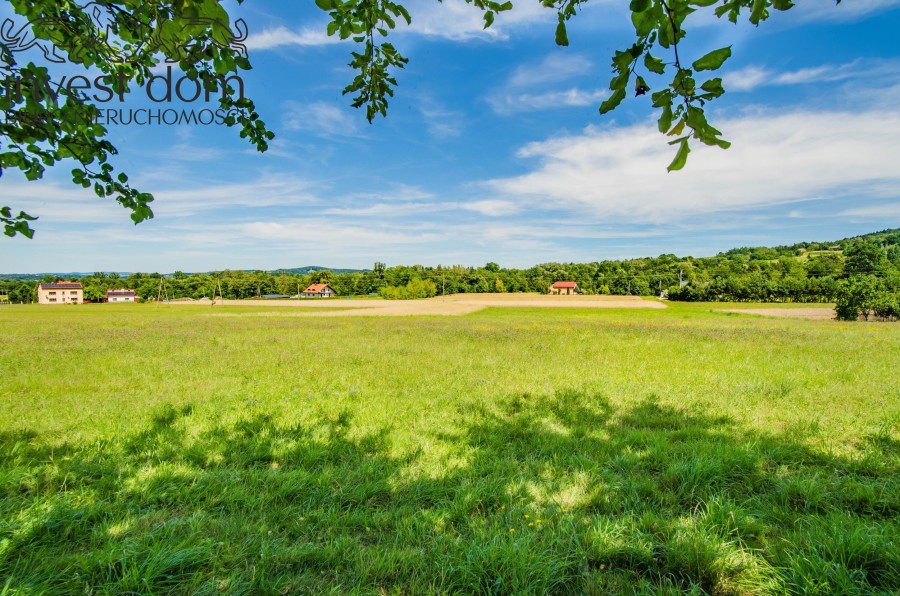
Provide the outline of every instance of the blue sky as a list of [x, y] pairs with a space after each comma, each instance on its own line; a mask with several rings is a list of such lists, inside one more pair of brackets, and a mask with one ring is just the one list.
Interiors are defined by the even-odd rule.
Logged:
[[485, 33], [478, 12], [459, 0], [407, 2], [414, 23], [395, 32], [394, 43], [410, 59], [386, 117], [370, 125], [340, 92], [353, 75], [346, 65], [353, 45], [324, 36], [327, 17], [312, 4], [250, 0], [230, 11], [247, 22], [252, 70], [244, 75], [246, 91], [277, 138], [268, 152], [260, 155], [233, 130], [215, 126], [110, 126], [110, 137], [121, 152], [116, 162], [142, 189], [155, 194], [154, 219], [134, 227], [124, 209], [68, 183], [66, 166], [31, 184], [9, 172], [0, 181], [4, 203], [39, 216], [35, 239], [0, 239], [0, 272], [264, 269], [310, 265], [369, 268], [375, 260], [395, 264], [499, 264], [522, 267], [549, 261], [581, 262], [674, 253], [704, 257], [732, 247], [833, 239], [900, 225], [900, 57], [894, 37], [900, 23], [900, 0], [803, 1], [759, 26], [733, 25], [702, 13], [692, 15], [681, 51], [692, 60], [717, 47], [733, 44], [733, 55], [723, 69], [727, 93], [709, 112], [710, 119], [734, 145], [727, 151], [696, 146], [684, 171], [665, 173], [674, 152], [657, 131], [648, 98], [629, 98], [617, 111], [601, 117], [596, 109], [607, 94], [611, 55], [633, 42], [626, 2], [595, 1], [571, 22], [569, 48], [554, 46], [554, 12], [522, 0]]

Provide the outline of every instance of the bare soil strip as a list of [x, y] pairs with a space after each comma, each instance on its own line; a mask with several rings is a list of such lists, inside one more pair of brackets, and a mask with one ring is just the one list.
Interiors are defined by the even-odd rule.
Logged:
[[[293, 311], [250, 313], [240, 316], [326, 316], [330, 317], [373, 316], [464, 315], [490, 307], [549, 308], [590, 308], [607, 309], [612, 308], [653, 309], [666, 308], [665, 304], [632, 296], [557, 296], [533, 294], [459, 294], [451, 296], [427, 299], [398, 301], [377, 300], [321, 299], [297, 300], [224, 300], [224, 306], [295, 307]], [[209, 300], [172, 303], [174, 305], [209, 304]], [[215, 314], [224, 314], [221, 309]]]

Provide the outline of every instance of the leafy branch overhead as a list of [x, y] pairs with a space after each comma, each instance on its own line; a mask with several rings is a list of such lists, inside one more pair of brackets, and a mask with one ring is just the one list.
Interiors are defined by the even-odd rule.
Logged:
[[[9, 0], [20, 22], [27, 22], [35, 42], [41, 39], [47, 61], [75, 63], [92, 70], [91, 79], [99, 71], [100, 81], [119, 97], [130, 92], [130, 85], [143, 86], [152, 76], [151, 69], [164, 60], [175, 61], [186, 77], [204, 86], [208, 93], [215, 92], [227, 126], [239, 126], [241, 138], [246, 138], [262, 152], [274, 135], [267, 130], [252, 102], [226, 81], [228, 76], [250, 68], [249, 59], [227, 41], [234, 39], [227, 11], [215, 0], [105, 0], [80, 3], [51, 0]], [[54, 82], [47, 68], [30, 62], [20, 66], [14, 52], [24, 48], [22, 38], [5, 37], [0, 46], [0, 75], [4, 82], [4, 93], [0, 94], [0, 176], [10, 169], [20, 170], [29, 181], [41, 178], [46, 169], [66, 160], [73, 160], [72, 181], [104, 197], [112, 197], [130, 211], [135, 224], [152, 217], [152, 195], [133, 187], [125, 173], [117, 172], [110, 159], [119, 152], [107, 139], [107, 129], [97, 122], [100, 108], [75, 86]], [[34, 232], [28, 224], [36, 218], [7, 206], [0, 208], [0, 216], [6, 236], [23, 235], [30, 238]]]
[[[616, 52], [612, 60], [613, 76], [609, 85], [612, 94], [600, 105], [600, 113], [605, 114], [618, 107], [631, 91], [636, 96], [650, 95], [652, 106], [659, 111], [658, 125], [661, 133], [674, 138], [668, 143], [677, 147], [675, 157], [668, 167], [669, 171], [683, 169], [690, 151], [690, 140], [695, 139], [707, 145], [729, 148], [730, 144], [707, 120], [704, 106], [724, 93], [721, 76], [707, 78], [701, 73], [718, 71], [731, 55], [731, 46], [716, 49], [690, 62], [685, 61], [683, 43], [687, 34], [685, 23], [690, 15], [698, 10], [710, 10], [736, 24], [744, 15], [754, 26], [768, 18], [770, 8], [781, 12], [794, 6], [792, 0], [632, 0], [629, 6], [636, 39], [629, 49]], [[385, 38], [400, 16], [410, 25], [410, 14], [395, 2], [375, 0], [316, 0], [318, 6], [329, 13], [332, 19], [327, 28], [328, 35], [339, 34], [341, 39], [351, 38], [366, 45], [363, 52], [354, 52], [351, 64], [358, 74], [343, 93], [356, 93], [352, 106], [366, 106], [366, 115], [370, 123], [377, 113], [384, 115], [397, 82], [388, 69], [403, 68], [408, 61], [386, 42], [376, 43], [376, 35]], [[569, 46], [567, 23], [587, 0], [541, 0], [541, 5], [558, 13], [554, 39], [559, 46]], [[465, 0], [482, 11], [485, 29], [493, 24], [498, 14], [513, 9], [512, 2], [499, 3], [487, 0]], [[648, 81], [659, 89], [655, 92]]]
[[[220, 109], [227, 113], [224, 123], [234, 127], [260, 151], [265, 151], [273, 136], [255, 110], [254, 103], [226, 81], [228, 76], [251, 68], [246, 54], [229, 42], [235, 38], [226, 9], [216, 0], [84, 0], [80, 2], [51, 0], [8, 0], [15, 13], [29, 24], [34, 41], [42, 41], [48, 62], [67, 60], [101, 73], [102, 82], [120, 97], [130, 91], [130, 85], [143, 86], [152, 76], [151, 69], [165, 59], [178, 63], [185, 76], [212, 90], [221, 89]], [[648, 97], [659, 114], [659, 129], [677, 149], [669, 171], [684, 168], [692, 140], [725, 148], [730, 145], [706, 119], [705, 105], [723, 94], [722, 78], [713, 76], [731, 55], [731, 47], [719, 48], [690, 62], [684, 58], [685, 23], [694, 11], [707, 10], [734, 23], [745, 17], [754, 25], [769, 17], [769, 10], [786, 10], [794, 6], [791, 0], [630, 0], [630, 11], [636, 39], [628, 49], [615, 52], [612, 61], [611, 95], [599, 106], [602, 115], [616, 108], [630, 94]], [[112, 197], [130, 211], [135, 223], [151, 218], [153, 196], [132, 186], [126, 174], [117, 172], [110, 159], [119, 152], [107, 139], [107, 129], [98, 123], [99, 108], [82, 92], [53, 82], [45, 66], [15, 61], [18, 39], [4, 36], [0, 48], [0, 77], [17, 92], [0, 94], [0, 175], [11, 169], [20, 170], [29, 181], [41, 178], [47, 168], [72, 159], [72, 182], [105, 197]], [[342, 92], [352, 96], [352, 106], [364, 109], [369, 123], [379, 114], [385, 116], [397, 82], [395, 73], [409, 62], [386, 38], [399, 22], [413, 23], [407, 8], [392, 0], [315, 0], [318, 7], [329, 14], [328, 35], [359, 43], [359, 50], [350, 52], [355, 76]], [[563, 47], [569, 44], [567, 25], [586, 0], [540, 0], [543, 6], [556, 12], [555, 42]], [[32, 236], [32, 216], [7, 206], [0, 208], [0, 218], [7, 236]], [[514, 8], [510, 1], [466, 0], [482, 12], [485, 29], [502, 14]]]

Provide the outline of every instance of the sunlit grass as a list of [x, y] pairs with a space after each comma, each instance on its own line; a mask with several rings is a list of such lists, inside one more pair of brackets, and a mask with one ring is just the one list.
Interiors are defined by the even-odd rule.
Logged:
[[463, 317], [371, 318], [259, 317], [262, 306], [227, 311], [238, 316], [211, 316], [211, 307], [140, 307], [0, 308], [2, 391], [0, 399], [0, 577], [21, 592], [315, 592], [494, 593], [551, 592], [894, 593], [900, 578], [900, 326], [788, 320], [712, 313], [708, 305], [674, 305], [658, 311], [495, 309]]

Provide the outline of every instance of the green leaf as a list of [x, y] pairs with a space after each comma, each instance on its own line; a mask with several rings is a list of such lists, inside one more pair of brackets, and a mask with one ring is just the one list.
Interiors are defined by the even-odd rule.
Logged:
[[722, 86], [722, 78], [714, 78], [705, 82], [701, 85], [701, 89], [705, 91], [711, 95], [715, 97], [721, 96], [724, 92], [724, 88]]
[[752, 24], [757, 25], [768, 17], [768, 13], [767, 8], [770, 0], [753, 0], [753, 3], [751, 11], [750, 19], [749, 19]]
[[606, 114], [614, 109], [622, 102], [626, 95], [624, 88], [617, 90], [606, 100], [602, 103], [599, 109], [600, 114]]
[[673, 116], [672, 110], [670, 105], [663, 106], [663, 110], [658, 122], [658, 128], [661, 133], [666, 133], [671, 127]]
[[631, 0], [629, 8], [631, 12], [636, 13], [640, 13], [645, 11], [649, 8], [651, 4], [650, 0]]
[[707, 70], [714, 70], [720, 68], [725, 61], [732, 55], [731, 46], [727, 46], [713, 51], [693, 62], [693, 68], [698, 71]]
[[610, 89], [616, 91], [625, 89], [628, 83], [631, 74], [629, 70], [626, 70], [620, 74], [612, 79], [610, 83]]
[[316, 5], [323, 11], [332, 11], [335, 7], [333, 0], [315, 0]]
[[562, 46], [568, 46], [569, 44], [565, 23], [561, 15], [556, 29], [555, 36], [555, 41], [557, 45]]
[[662, 107], [666, 105], [671, 106], [673, 99], [673, 94], [671, 90], [667, 89], [663, 89], [654, 93], [651, 95], [653, 107]]
[[650, 53], [645, 54], [644, 64], [647, 69], [652, 72], [656, 74], [664, 74], [665, 65], [661, 59], [653, 56]]
[[[681, 118], [672, 129], [668, 132], [668, 136], [677, 136], [681, 134], [684, 130], [686, 122], [684, 118]], [[669, 144], [673, 144], [679, 142], [680, 138], [675, 140]]]
[[687, 138], [680, 140], [680, 145], [675, 157], [667, 168], [668, 172], [676, 171], [682, 169], [686, 163], [690, 150]]

